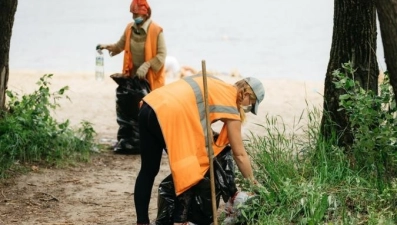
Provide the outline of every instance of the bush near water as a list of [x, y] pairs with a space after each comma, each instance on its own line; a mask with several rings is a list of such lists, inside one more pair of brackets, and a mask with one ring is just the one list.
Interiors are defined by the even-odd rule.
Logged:
[[17, 93], [9, 90], [6, 93], [8, 100], [6, 105], [7, 110], [1, 112], [0, 125], [0, 178], [6, 178], [21, 169], [25, 169], [30, 165], [44, 164], [46, 166], [60, 166], [79, 161], [87, 161], [92, 151], [96, 146], [94, 139], [95, 132], [90, 122], [86, 121], [82, 121], [79, 127], [72, 129], [70, 126], [69, 121], [59, 122], [52, 117], [51, 112], [60, 106], [57, 101], [63, 98], [68, 98], [66, 94], [68, 87], [66, 86], [54, 92], [50, 92], [50, 80], [53, 74], [46, 74], [41, 77], [37, 83], [38, 89], [32, 93], [21, 96]]

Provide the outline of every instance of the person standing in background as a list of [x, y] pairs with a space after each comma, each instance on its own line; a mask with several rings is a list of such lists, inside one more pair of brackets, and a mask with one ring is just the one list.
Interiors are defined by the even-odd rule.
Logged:
[[117, 137], [118, 142], [114, 148], [114, 153], [125, 154], [140, 154], [139, 141], [138, 116], [140, 98], [133, 97], [130, 88], [123, 85], [127, 82], [119, 82], [123, 79], [132, 79], [136, 77], [142, 80], [147, 80], [151, 90], [164, 86], [165, 82], [165, 72], [164, 65], [167, 51], [162, 28], [151, 20], [151, 9], [146, 0], [133, 0], [130, 6], [130, 11], [132, 14], [133, 22], [129, 23], [118, 42], [114, 44], [99, 44], [97, 48], [108, 50], [111, 56], [117, 55], [124, 50], [124, 56], [122, 74], [114, 74], [110, 76], [120, 85], [116, 90], [116, 104], [117, 122], [119, 126]]

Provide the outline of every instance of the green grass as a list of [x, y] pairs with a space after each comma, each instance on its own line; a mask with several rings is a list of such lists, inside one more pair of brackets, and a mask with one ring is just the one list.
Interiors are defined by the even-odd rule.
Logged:
[[50, 80], [53, 75], [43, 75], [37, 83], [38, 89], [32, 93], [21, 96], [14, 92], [10, 91], [6, 93], [9, 100], [7, 103], [7, 111], [1, 112], [0, 125], [0, 178], [5, 178], [11, 174], [16, 168], [33, 163], [43, 164], [50, 166], [60, 166], [69, 164], [78, 161], [87, 161], [93, 149], [96, 145], [94, 142], [95, 131], [90, 123], [86, 121], [82, 121], [79, 127], [72, 129], [69, 124], [69, 121], [61, 122], [56, 121], [51, 115], [51, 111], [59, 107], [58, 100], [62, 98], [68, 98], [65, 94], [69, 87], [66, 86], [52, 93], [50, 91]]
[[252, 135], [247, 144], [256, 172], [255, 177], [264, 187], [253, 190], [244, 182], [239, 183], [243, 189], [256, 192], [258, 198], [244, 208], [241, 220], [249, 224], [397, 224], [397, 214], [394, 210], [397, 206], [397, 182], [395, 178], [389, 182], [388, 188], [378, 189], [378, 184], [371, 174], [363, 173], [360, 169], [356, 170], [352, 168], [342, 149], [338, 148], [332, 141], [306, 139], [306, 146], [302, 147], [303, 143], [297, 140], [291, 142], [291, 135], [280, 132], [280, 128], [274, 128], [274, 119], [268, 118], [268, 124], [263, 126], [268, 132], [267, 136], [260, 137]]
[[[266, 123], [259, 125], [266, 131], [264, 136], [251, 135], [246, 143], [246, 147], [252, 159], [256, 179], [264, 186], [260, 188], [252, 188], [243, 180], [238, 178], [239, 184], [243, 190], [255, 192], [257, 196], [251, 203], [244, 206], [239, 220], [244, 224], [397, 224], [397, 175], [396, 171], [397, 155], [395, 141], [396, 119], [389, 114], [394, 112], [395, 107], [388, 83], [381, 84], [382, 93], [378, 95], [360, 89], [353, 80], [349, 80], [344, 74], [338, 73], [339, 82], [348, 83], [350, 88], [340, 84], [340, 88], [345, 88], [346, 93], [341, 100], [341, 108], [347, 111], [354, 128], [355, 139], [352, 148], [354, 155], [347, 157], [343, 149], [337, 147], [337, 138], [323, 139], [320, 132], [321, 110], [314, 108], [307, 109], [304, 116], [300, 118], [295, 126], [300, 128], [288, 133], [283, 125], [282, 118], [276, 117], [266, 117]], [[375, 103], [380, 104], [390, 103], [391, 107], [387, 108], [368, 108]], [[307, 125], [298, 125], [303, 122], [303, 118], [308, 118]]]

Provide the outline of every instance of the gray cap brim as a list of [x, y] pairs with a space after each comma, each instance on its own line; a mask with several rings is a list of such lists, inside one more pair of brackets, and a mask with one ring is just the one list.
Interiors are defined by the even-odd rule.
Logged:
[[244, 78], [244, 79], [249, 85], [253, 91], [256, 97], [256, 101], [255, 104], [253, 104], [251, 111], [253, 114], [257, 115], [258, 109], [260, 104], [264, 98], [265, 94], [265, 91], [263, 85], [259, 79], [252, 77], [246, 77], [248, 78]]
[[256, 115], [257, 115], [258, 110], [259, 106], [259, 102], [260, 103], [258, 99], [257, 99], [255, 103], [252, 107], [251, 112]]

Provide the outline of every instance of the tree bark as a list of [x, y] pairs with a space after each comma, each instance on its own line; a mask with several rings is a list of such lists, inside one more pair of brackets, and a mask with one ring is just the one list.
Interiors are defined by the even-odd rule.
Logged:
[[338, 146], [349, 148], [352, 145], [354, 137], [349, 126], [349, 119], [344, 111], [338, 111], [339, 107], [339, 96], [344, 92], [336, 89], [333, 83], [333, 70], [340, 69], [342, 64], [351, 61], [356, 70], [354, 79], [359, 81], [360, 84], [364, 89], [371, 90], [377, 93], [378, 85], [378, 79], [379, 70], [376, 55], [376, 10], [374, 0], [334, 0], [334, 22], [332, 44], [330, 54], [330, 58], [325, 79], [324, 94], [324, 103], [323, 107], [324, 111], [321, 126], [321, 132], [325, 138], [329, 138], [334, 137], [338, 138]]
[[[384, 51], [385, 60], [390, 79], [390, 83], [393, 88], [393, 92], [397, 94], [397, 39], [396, 41], [397, 35], [397, 0], [376, 0], [376, 6], [378, 14], [379, 21], [382, 40]], [[395, 99], [397, 103], [397, 95], [394, 95]]]
[[5, 97], [6, 99], [5, 93], [7, 89], [8, 80], [9, 74], [9, 60], [10, 42], [12, 33], [12, 29], [14, 21], [14, 17], [16, 12], [18, 1], [16, 0], [1, 0], [0, 3], [0, 110], [5, 109]]

